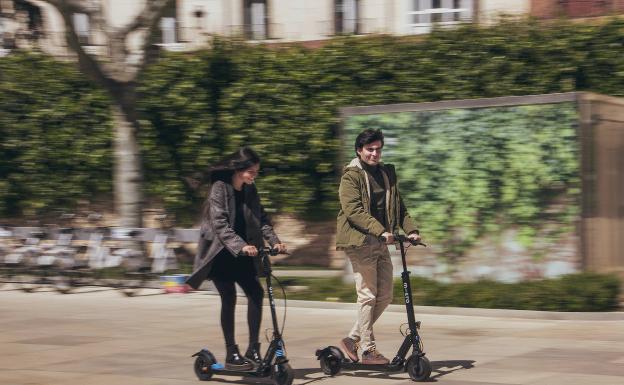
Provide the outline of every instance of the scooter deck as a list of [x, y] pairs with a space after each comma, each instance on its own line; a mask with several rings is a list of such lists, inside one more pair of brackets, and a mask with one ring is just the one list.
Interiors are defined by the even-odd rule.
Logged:
[[344, 370], [360, 370], [377, 371], [396, 372], [404, 370], [404, 364], [364, 364], [360, 362], [354, 362], [350, 360], [346, 359], [341, 362], [341, 368]]
[[260, 366], [254, 366], [254, 369], [244, 370], [235, 370], [227, 369], [224, 367], [220, 368], [216, 368], [213, 366], [210, 371], [216, 375], [224, 375], [243, 376], [266, 377], [269, 371], [267, 370], [260, 370]]

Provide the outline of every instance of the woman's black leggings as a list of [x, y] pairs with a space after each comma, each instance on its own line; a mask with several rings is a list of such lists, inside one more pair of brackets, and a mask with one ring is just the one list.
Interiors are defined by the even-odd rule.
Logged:
[[262, 316], [262, 305], [264, 293], [263, 289], [255, 275], [250, 274], [231, 280], [220, 280], [217, 278], [213, 278], [213, 282], [220, 295], [222, 304], [221, 309], [221, 324], [225, 338], [226, 346], [231, 346], [236, 344], [235, 339], [235, 316], [236, 294], [235, 281], [242, 288], [248, 299], [248, 310], [247, 317], [249, 329], [249, 343], [251, 344], [259, 342], [259, 332]]

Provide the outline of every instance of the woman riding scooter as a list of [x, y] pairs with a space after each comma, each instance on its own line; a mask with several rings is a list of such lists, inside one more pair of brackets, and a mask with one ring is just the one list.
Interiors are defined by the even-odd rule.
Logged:
[[[265, 239], [274, 249], [282, 253], [286, 251], [286, 247], [277, 237], [260, 201], [254, 182], [260, 167], [260, 158], [251, 148], [245, 147], [240, 149], [209, 169], [211, 187], [204, 208], [197, 254], [194, 263], [194, 272], [186, 282], [196, 290], [206, 278], [212, 280], [221, 298], [221, 323], [226, 345], [225, 368], [229, 370], [252, 370], [255, 363], [261, 362], [259, 338], [259, 333], [262, 314], [263, 289], [258, 280], [258, 274], [262, 271], [257, 251], [263, 247]], [[244, 356], [240, 354], [235, 338], [234, 320], [236, 300], [235, 282], [241, 287], [248, 299], [249, 346]]]

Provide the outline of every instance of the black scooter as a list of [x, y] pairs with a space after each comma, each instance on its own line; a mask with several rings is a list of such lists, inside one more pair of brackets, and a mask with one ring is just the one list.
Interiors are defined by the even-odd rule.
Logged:
[[[412, 381], [426, 381], [431, 375], [432, 367], [423, 350], [423, 344], [418, 332], [421, 322], [415, 320], [409, 274], [406, 263], [406, 244], [427, 246], [419, 241], [414, 242], [404, 235], [395, 234], [394, 237], [399, 243], [402, 257], [403, 271], [401, 275], [408, 322], [408, 330], [406, 330], [405, 338], [396, 355], [388, 365], [367, 365], [346, 358], [341, 350], [335, 346], [330, 346], [316, 351], [317, 358], [320, 362], [320, 367], [325, 374], [333, 376], [339, 373], [342, 369], [351, 370], [365, 370], [391, 372], [407, 371]], [[412, 354], [406, 359], [407, 354], [412, 347]]]
[[266, 284], [272, 319], [273, 327], [273, 337], [262, 362], [250, 370], [226, 370], [223, 364], [219, 363], [211, 352], [205, 348], [191, 356], [196, 358], [194, 364], [194, 371], [200, 381], [208, 381], [214, 375], [231, 375], [240, 376], [271, 377], [275, 385], [291, 385], [294, 378], [294, 372], [288, 362], [286, 355], [284, 342], [278, 325], [271, 278], [271, 271], [272, 272], [269, 255], [276, 255], [278, 251], [268, 248], [264, 248], [259, 250], [258, 258], [262, 258], [263, 271], [266, 278]]

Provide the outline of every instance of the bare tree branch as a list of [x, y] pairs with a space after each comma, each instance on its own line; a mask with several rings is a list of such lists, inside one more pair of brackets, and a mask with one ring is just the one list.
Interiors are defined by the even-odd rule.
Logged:
[[150, 47], [155, 43], [155, 37], [158, 24], [167, 8], [173, 4], [175, 4], [175, 0], [160, 0], [156, 1], [147, 1], [143, 10], [135, 20], [126, 26], [110, 34], [109, 38], [111, 43], [110, 46], [113, 56], [120, 55], [127, 57], [132, 53], [127, 53], [127, 47], [125, 42], [129, 34], [136, 32], [143, 34], [143, 42], [139, 50], [140, 54], [130, 63], [125, 63], [124, 73], [127, 79], [135, 79], [145, 68], [148, 63], [148, 55]]
[[151, 1], [146, 1], [144, 9], [131, 23], [120, 29], [118, 33], [126, 35], [139, 29], [149, 29], [158, 22], [166, 8], [175, 2], [175, 0], [153, 0]]
[[[148, 63], [147, 58], [148, 50], [155, 42], [155, 31], [162, 16], [168, 7], [174, 4], [176, 0], [144, 0], [145, 5], [142, 11], [132, 22], [121, 28], [112, 28], [106, 20], [102, 8], [101, 0], [27, 0], [34, 3], [39, 2], [45, 2], [55, 7], [63, 18], [66, 30], [66, 38], [68, 45], [77, 55], [81, 70], [106, 87], [112, 86], [116, 83], [132, 83]], [[80, 43], [74, 26], [73, 17], [74, 13], [82, 13], [87, 14], [94, 29], [98, 33], [104, 34], [108, 50], [107, 54], [110, 60], [104, 62], [99, 60], [86, 52]], [[130, 53], [127, 46], [127, 38], [130, 33], [140, 30], [145, 34], [138, 59], [129, 62]]]
[[143, 54], [140, 62], [138, 65], [139, 72], [142, 72], [149, 63], [149, 59], [148, 54], [150, 47], [156, 43], [156, 36], [155, 32], [158, 27], [158, 23], [166, 9], [166, 7], [172, 3], [175, 3], [175, 0], [170, 0], [161, 7], [158, 14], [153, 18], [152, 17], [151, 23], [148, 27], [148, 31], [143, 44], [142, 50]]
[[86, 14], [91, 15], [95, 12], [99, 12], [100, 10], [99, 1], [95, 0], [38, 0], [46, 2], [54, 6], [58, 9], [63, 8], [67, 9], [70, 13], [82, 13]]
[[101, 8], [98, 1], [94, 0], [38, 0], [53, 5], [59, 12], [63, 19], [66, 31], [66, 40], [69, 46], [77, 55], [80, 69], [105, 87], [111, 86], [115, 78], [109, 71], [108, 65], [99, 62], [94, 58], [86, 53], [80, 42], [74, 26], [73, 17], [74, 13], [84, 13], [95, 19], [102, 18]]

